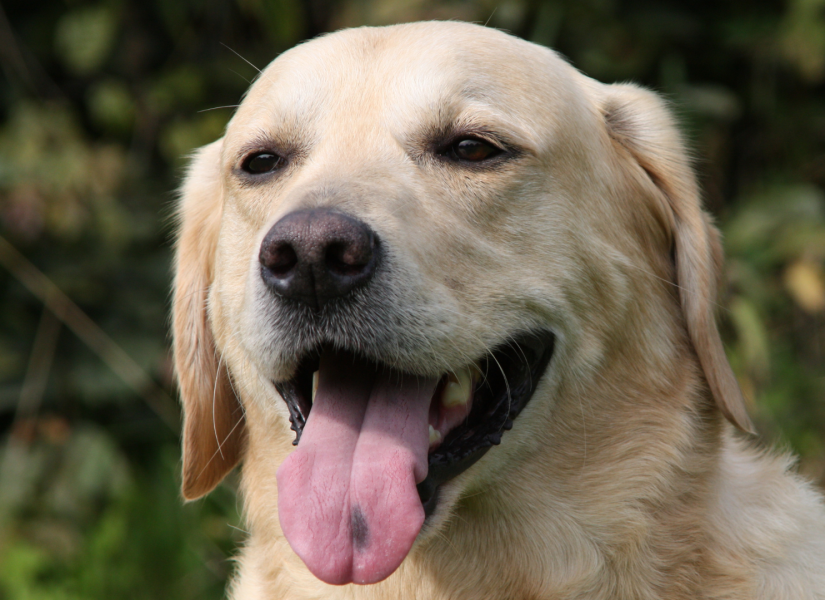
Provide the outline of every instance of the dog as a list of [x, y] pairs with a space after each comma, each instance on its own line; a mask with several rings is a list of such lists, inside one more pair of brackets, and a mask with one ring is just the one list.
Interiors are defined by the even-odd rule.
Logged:
[[631, 84], [604, 85], [581, 74], [552, 51], [489, 28], [452, 21], [343, 30], [296, 46], [261, 72], [219, 140], [195, 152], [182, 186], [174, 279], [174, 356], [184, 411], [182, 491], [187, 501], [206, 495], [242, 460], [241, 486], [249, 532], [229, 594], [235, 599], [662, 599], [825, 599], [825, 512], [819, 494], [792, 471], [792, 459], [753, 449], [746, 433], [753, 429], [714, 321], [722, 260], [719, 236], [702, 207], [689, 158], [669, 110], [656, 94]]

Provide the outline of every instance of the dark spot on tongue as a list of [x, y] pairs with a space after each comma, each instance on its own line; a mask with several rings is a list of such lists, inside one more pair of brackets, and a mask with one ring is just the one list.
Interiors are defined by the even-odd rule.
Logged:
[[365, 549], [369, 542], [369, 528], [365, 517], [359, 505], [357, 505], [352, 509], [351, 520], [351, 524], [353, 544], [354, 548], [359, 551]]

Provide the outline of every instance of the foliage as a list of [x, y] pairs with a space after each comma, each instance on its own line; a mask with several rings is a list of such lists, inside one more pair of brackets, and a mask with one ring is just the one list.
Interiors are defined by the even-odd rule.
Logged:
[[0, 234], [73, 300], [167, 393], [158, 395], [142, 384], [127, 384], [73, 331], [93, 335], [80, 320], [71, 331], [19, 279], [20, 260], [0, 252], [0, 598], [27, 599], [220, 597], [231, 566], [226, 556], [242, 540], [232, 484], [199, 503], [182, 506], [178, 495], [178, 432], [157, 415], [174, 409], [166, 333], [170, 250], [170, 206], [185, 157], [192, 149], [218, 137], [257, 69], [300, 40], [344, 26], [448, 17], [486, 23], [558, 49], [578, 68], [603, 81], [635, 80], [665, 93], [677, 110], [694, 148], [707, 202], [726, 235], [729, 289], [722, 315], [730, 354], [764, 434], [802, 454], [801, 470], [825, 482], [825, 156], [825, 0], [678, 2], [674, 0], [413, 0], [401, 3], [388, 0], [240, 0], [236, 3], [202, 3], [191, 0], [49, 0], [39, 3], [9, 0], [0, 11], [0, 107]]

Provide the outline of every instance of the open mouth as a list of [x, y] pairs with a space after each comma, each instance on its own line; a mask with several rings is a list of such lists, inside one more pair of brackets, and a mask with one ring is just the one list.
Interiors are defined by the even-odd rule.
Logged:
[[[416, 486], [427, 517], [433, 512], [437, 503], [439, 486], [460, 474], [483, 456], [489, 448], [500, 443], [503, 433], [511, 428], [515, 419], [528, 403], [552, 356], [555, 336], [547, 330], [517, 336], [499, 346], [479, 360], [457, 371], [443, 374], [437, 384], [429, 404], [428, 423], [429, 444], [427, 477]], [[312, 409], [322, 353], [336, 351], [319, 349], [308, 354], [301, 360], [294, 378], [274, 385], [286, 402], [289, 410], [291, 426], [296, 435], [293, 445], [298, 445]]]
[[275, 384], [288, 406], [297, 447], [278, 468], [278, 513], [281, 527], [292, 548], [317, 577], [329, 584], [375, 583], [389, 576], [404, 561], [425, 521], [437, 506], [439, 486], [463, 472], [500, 440], [531, 397], [553, 353], [554, 338], [550, 332], [517, 336], [478, 360], [458, 370], [431, 377], [401, 372], [353, 353], [323, 347], [305, 355], [293, 379]]

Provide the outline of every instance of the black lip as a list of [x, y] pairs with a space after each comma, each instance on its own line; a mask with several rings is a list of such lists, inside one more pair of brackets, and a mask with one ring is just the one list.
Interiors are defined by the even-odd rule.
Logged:
[[[552, 357], [555, 339], [551, 332], [545, 330], [518, 335], [500, 345], [479, 362], [483, 375], [474, 392], [472, 409], [466, 420], [452, 430], [428, 457], [428, 476], [416, 487], [427, 517], [433, 513], [437, 505], [439, 486], [460, 474], [481, 458], [491, 447], [500, 443], [503, 433], [512, 428], [514, 421], [530, 400]], [[291, 429], [297, 434], [293, 444], [298, 445], [311, 408], [311, 375], [318, 367], [321, 350], [307, 354], [302, 360], [295, 376], [287, 381], [273, 383], [287, 404], [290, 414]]]
[[518, 335], [495, 349], [480, 362], [485, 376], [475, 390], [472, 409], [466, 420], [448, 434], [440, 446], [429, 455], [428, 477], [417, 486], [427, 518], [433, 513], [437, 504], [439, 486], [460, 474], [481, 458], [491, 447], [500, 443], [503, 433], [512, 428], [514, 421], [530, 400], [552, 357], [555, 337], [549, 330]]

